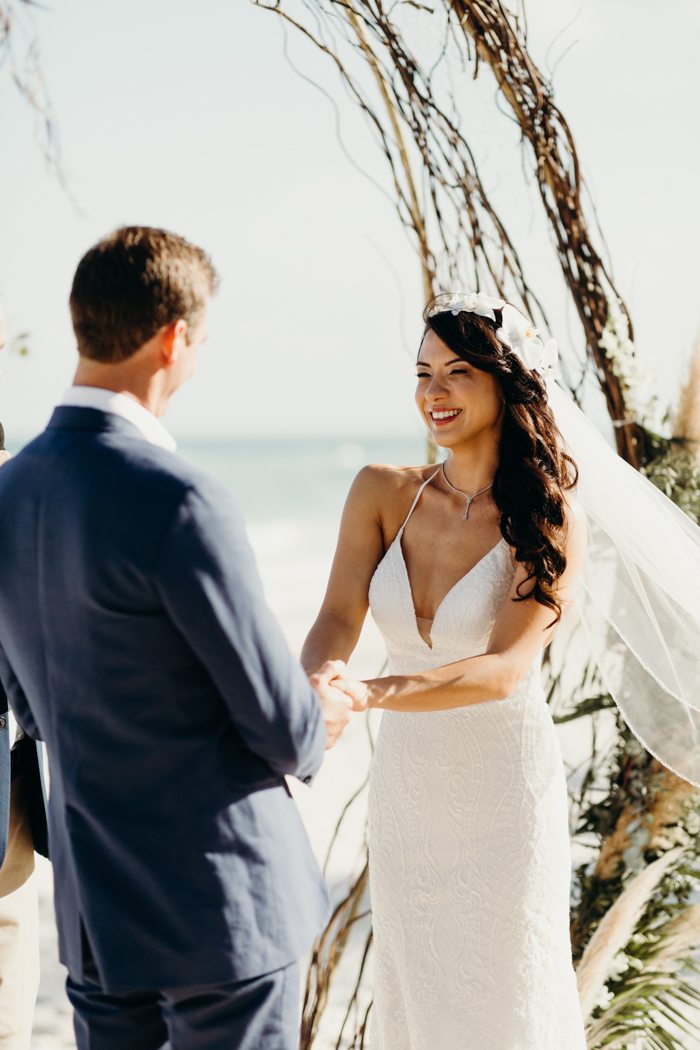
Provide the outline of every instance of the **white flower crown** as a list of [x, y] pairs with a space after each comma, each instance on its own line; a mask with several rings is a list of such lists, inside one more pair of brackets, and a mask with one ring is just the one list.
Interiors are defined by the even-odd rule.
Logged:
[[472, 313], [496, 321], [494, 310], [502, 310], [502, 324], [496, 333], [497, 338], [517, 356], [527, 369], [536, 372], [544, 377], [554, 375], [558, 359], [557, 343], [553, 339], [548, 341], [546, 345], [538, 338], [539, 331], [526, 316], [504, 300], [488, 296], [479, 292], [458, 292], [437, 297], [443, 301], [435, 303], [429, 311], [429, 317], [446, 311], [456, 315], [462, 312]]

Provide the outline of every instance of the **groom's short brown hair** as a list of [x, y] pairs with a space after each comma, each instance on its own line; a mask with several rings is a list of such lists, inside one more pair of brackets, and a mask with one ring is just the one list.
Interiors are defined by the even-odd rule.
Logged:
[[73, 282], [70, 298], [70, 309], [80, 355], [97, 361], [116, 362], [128, 358], [162, 328], [180, 319], [187, 320], [190, 332], [196, 324], [217, 284], [217, 274], [206, 252], [179, 236], [161, 229], [146, 227], [124, 227], [117, 230], [89, 250], [80, 261]]

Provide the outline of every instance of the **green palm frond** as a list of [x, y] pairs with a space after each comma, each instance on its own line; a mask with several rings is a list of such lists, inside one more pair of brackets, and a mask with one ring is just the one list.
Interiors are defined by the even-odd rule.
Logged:
[[[587, 1028], [587, 1045], [590, 1050], [606, 1047], [627, 1047], [643, 1039], [652, 1047], [663, 1047], [667, 1050], [685, 1050], [687, 1043], [679, 1038], [687, 1035], [696, 1040], [700, 1039], [700, 1027], [687, 1019], [687, 1007], [697, 1009], [700, 1005], [700, 993], [689, 983], [668, 974], [650, 972], [635, 977], [624, 983], [622, 990], [615, 995], [608, 1005]], [[669, 1028], [678, 1030], [678, 1039]]]

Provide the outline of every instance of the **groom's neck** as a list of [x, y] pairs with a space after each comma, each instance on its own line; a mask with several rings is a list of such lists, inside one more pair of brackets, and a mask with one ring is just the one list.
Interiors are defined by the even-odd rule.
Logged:
[[166, 377], [146, 345], [126, 360], [115, 362], [102, 362], [80, 357], [78, 366], [73, 382], [73, 386], [91, 386], [119, 393], [131, 398], [157, 416], [162, 415], [167, 407], [168, 396], [165, 389]]

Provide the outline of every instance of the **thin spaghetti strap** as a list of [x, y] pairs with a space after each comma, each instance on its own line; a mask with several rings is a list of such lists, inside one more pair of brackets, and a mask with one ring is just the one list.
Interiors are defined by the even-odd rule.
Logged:
[[440, 466], [420, 487], [413, 502], [413, 503], [405, 520], [398, 533], [401, 535], [412, 514], [424, 489], [434, 478], [440, 471]]

